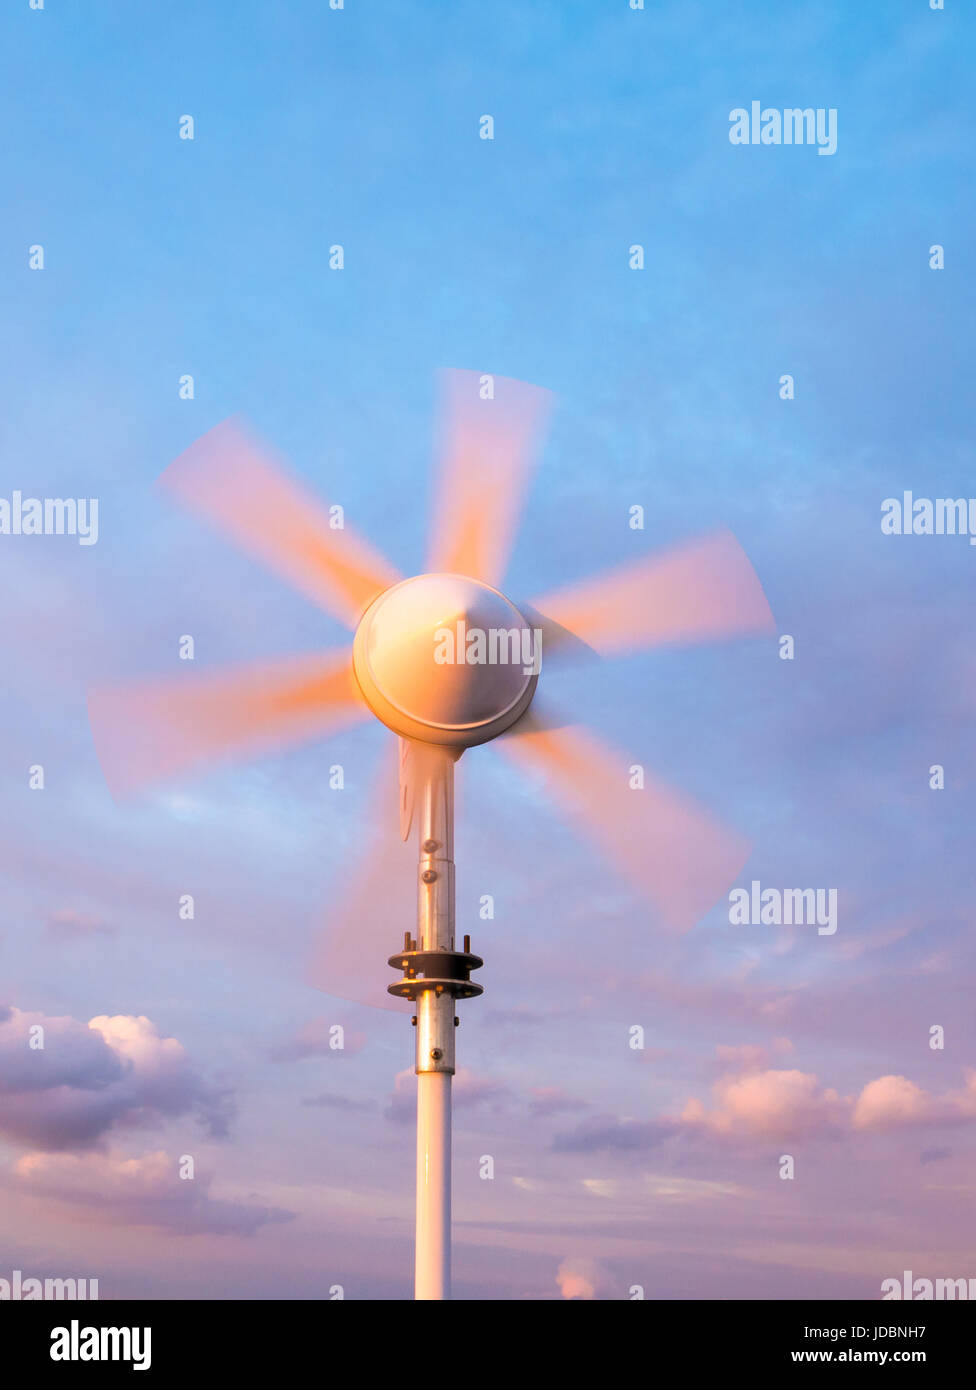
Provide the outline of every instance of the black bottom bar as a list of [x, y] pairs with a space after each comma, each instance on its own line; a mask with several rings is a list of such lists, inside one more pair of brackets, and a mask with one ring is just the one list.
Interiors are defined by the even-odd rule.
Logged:
[[[679, 1380], [707, 1370], [747, 1377], [757, 1369], [787, 1375], [800, 1367], [870, 1366], [912, 1373], [934, 1369], [946, 1375], [967, 1364], [976, 1325], [976, 1302], [643, 1302], [582, 1302], [572, 1311], [564, 1303], [514, 1302], [494, 1304], [488, 1317], [494, 1333], [479, 1343], [479, 1379], [495, 1357], [499, 1375], [510, 1373], [513, 1344], [504, 1332], [516, 1332], [520, 1380], [534, 1363], [543, 1366], [549, 1379], [563, 1365], [577, 1377], [582, 1346], [596, 1353], [602, 1380], [641, 1371], [641, 1383], [650, 1383], [655, 1372], [679, 1373]], [[362, 1301], [252, 1302], [120, 1301], [88, 1302], [0, 1302], [0, 1331], [6, 1364], [17, 1365], [20, 1383], [70, 1383], [75, 1376], [143, 1373], [175, 1386], [201, 1374], [246, 1372], [250, 1379], [266, 1368], [318, 1367], [326, 1380], [362, 1371], [368, 1379], [391, 1372], [376, 1357], [381, 1314], [376, 1304]], [[410, 1316], [442, 1337], [450, 1328], [448, 1308], [417, 1305]], [[457, 1326], [466, 1326], [470, 1316], [456, 1310]], [[116, 1350], [128, 1359], [100, 1359]], [[51, 1359], [53, 1350], [79, 1359]], [[80, 1359], [95, 1350], [99, 1359]], [[102, 1337], [101, 1328], [118, 1330]]]

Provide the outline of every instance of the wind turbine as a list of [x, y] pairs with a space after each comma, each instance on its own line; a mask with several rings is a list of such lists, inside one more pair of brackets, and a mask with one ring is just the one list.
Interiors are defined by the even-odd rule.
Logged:
[[[404, 899], [390, 896], [382, 862], [369, 856], [317, 953], [314, 982], [329, 993], [377, 1005], [406, 999], [415, 1010], [417, 1092], [416, 1299], [450, 1298], [451, 1079], [455, 1069], [456, 1002], [483, 992], [469, 976], [484, 962], [455, 937], [454, 766], [465, 750], [494, 740], [524, 768], [541, 771], [560, 803], [623, 873], [651, 898], [665, 924], [681, 930], [694, 924], [738, 875], [750, 850], [747, 843], [679, 792], [651, 778], [636, 792], [628, 779], [628, 760], [599, 738], [537, 709], [538, 663], [524, 660], [540, 631], [546, 659], [586, 649], [601, 655], [770, 632], [773, 617], [751, 563], [729, 531], [712, 534], [537, 599], [517, 604], [500, 589], [532, 462], [551, 403], [548, 391], [505, 378], [454, 370], [443, 375], [443, 456], [427, 570], [407, 579], [299, 484], [233, 419], [208, 432], [163, 472], [160, 484], [354, 631], [353, 647], [238, 667], [219, 674], [148, 681], [92, 692], [88, 705], [99, 758], [113, 794], [122, 794], [203, 761], [254, 748], [320, 737], [372, 715], [399, 737], [399, 835], [418, 840], [416, 931], [388, 961], [402, 975], [378, 998], [376, 956]], [[473, 633], [495, 634], [495, 660], [467, 660]], [[458, 636], [452, 659], [445, 657], [445, 632]], [[390, 805], [393, 781], [381, 788]]]

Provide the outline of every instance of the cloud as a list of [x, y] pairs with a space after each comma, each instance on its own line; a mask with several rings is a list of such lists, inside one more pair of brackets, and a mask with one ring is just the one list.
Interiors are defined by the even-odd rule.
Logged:
[[150, 1227], [181, 1235], [251, 1235], [262, 1225], [290, 1220], [296, 1214], [280, 1208], [210, 1197], [210, 1177], [180, 1178], [178, 1160], [159, 1150], [137, 1158], [121, 1158], [99, 1153], [81, 1155], [32, 1153], [18, 1159], [7, 1182], [18, 1192], [66, 1204], [87, 1211], [113, 1224]]
[[902, 1075], [886, 1075], [867, 1084], [858, 1097], [852, 1116], [852, 1124], [855, 1129], [876, 1131], [966, 1123], [976, 1118], [976, 1071], [968, 1072], [964, 1089], [938, 1097], [926, 1092]]
[[99, 1145], [110, 1131], [120, 1127], [137, 1127], [160, 1122], [163, 1118], [193, 1113], [213, 1135], [225, 1135], [230, 1111], [226, 1093], [206, 1083], [193, 1067], [179, 1041], [163, 1036], [146, 1016], [95, 1016], [87, 1025], [69, 1017], [48, 1017], [11, 1008], [8, 1017], [0, 1021], [0, 1136], [47, 1151], [84, 1149]]
[[964, 1089], [939, 1095], [929, 1093], [902, 1075], [885, 1075], [866, 1084], [856, 1098], [840, 1096], [836, 1090], [822, 1086], [815, 1075], [794, 1070], [768, 1070], [721, 1078], [713, 1088], [715, 1104], [708, 1109], [697, 1097], [687, 1100], [678, 1122], [691, 1129], [707, 1131], [721, 1136], [755, 1138], [795, 1138], [851, 1132], [882, 1132], [968, 1123], [976, 1118], [976, 1072], [968, 1072]]
[[512, 1184], [521, 1190], [526, 1191], [543, 1191], [546, 1185], [537, 1178], [529, 1178], [519, 1175], [512, 1177]]
[[[678, 1113], [645, 1120], [604, 1114], [592, 1116], [553, 1138], [552, 1150], [565, 1153], [635, 1153], [652, 1150], [671, 1137], [695, 1134], [730, 1140], [788, 1140], [966, 1124], [976, 1120], [976, 1070], [967, 1071], [963, 1087], [940, 1095], [930, 1093], [902, 1075], [887, 1075], [868, 1082], [857, 1095], [842, 1095], [810, 1072], [767, 1067], [770, 1050], [782, 1054], [793, 1050], [788, 1038], [776, 1038], [768, 1049], [758, 1046], [717, 1046], [718, 1063], [726, 1069], [713, 1085], [711, 1105], [698, 1097], [689, 1097]], [[552, 1108], [568, 1108], [568, 1098], [557, 1092]]]
[[743, 1197], [748, 1195], [747, 1190], [732, 1182], [689, 1178], [648, 1173], [644, 1175], [644, 1180], [651, 1195], [669, 1200], [696, 1201], [732, 1196]]
[[573, 1300], [594, 1300], [607, 1288], [608, 1280], [606, 1272], [595, 1260], [579, 1257], [571, 1257], [563, 1260], [559, 1266], [556, 1275], [556, 1282], [564, 1299]]
[[845, 1104], [835, 1090], [822, 1088], [816, 1076], [795, 1070], [768, 1070], [739, 1076], [722, 1078], [713, 1089], [717, 1104], [708, 1110], [698, 1098], [689, 1099], [680, 1115], [680, 1121], [685, 1127], [706, 1129], [719, 1134], [743, 1134], [756, 1137], [787, 1135], [795, 1138], [839, 1128], [846, 1118]]
[[583, 1178], [580, 1183], [589, 1194], [602, 1198], [609, 1198], [615, 1195], [618, 1189], [618, 1185], [613, 1179], [597, 1178]]

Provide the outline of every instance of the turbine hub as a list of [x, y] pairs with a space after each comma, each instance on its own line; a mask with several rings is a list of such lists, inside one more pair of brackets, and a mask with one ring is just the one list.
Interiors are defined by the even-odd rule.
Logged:
[[491, 740], [517, 721], [531, 703], [541, 663], [541, 631], [531, 627], [517, 607], [499, 591], [479, 581], [461, 575], [433, 573], [411, 577], [387, 589], [374, 600], [361, 619], [353, 644], [353, 667], [357, 683], [370, 710], [400, 736], [461, 749]]

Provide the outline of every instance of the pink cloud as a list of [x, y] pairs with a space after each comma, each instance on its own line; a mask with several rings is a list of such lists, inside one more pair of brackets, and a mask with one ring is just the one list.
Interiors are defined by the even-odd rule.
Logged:
[[556, 1281], [563, 1298], [569, 1300], [592, 1300], [597, 1298], [606, 1285], [607, 1279], [606, 1273], [596, 1261], [586, 1258], [572, 1257], [563, 1260], [557, 1271]]
[[854, 1107], [852, 1119], [853, 1128], [860, 1130], [882, 1130], [964, 1123], [976, 1118], [976, 1071], [968, 1072], [964, 1090], [936, 1096], [926, 1092], [904, 1076], [886, 1075], [871, 1082], [863, 1088]]
[[901, 1129], [966, 1123], [976, 1118], [976, 1072], [969, 1072], [963, 1089], [934, 1096], [904, 1076], [887, 1075], [867, 1083], [856, 1098], [841, 1095], [834, 1089], [822, 1086], [816, 1075], [795, 1070], [767, 1070], [723, 1077], [713, 1086], [714, 1106], [708, 1107], [698, 1098], [689, 1098], [679, 1117], [679, 1124], [723, 1136], [793, 1138], [855, 1131], [888, 1132]]
[[816, 1076], [796, 1070], [769, 1070], [720, 1080], [713, 1089], [717, 1105], [708, 1110], [698, 1098], [688, 1100], [679, 1118], [687, 1126], [707, 1129], [719, 1134], [770, 1137], [778, 1135], [801, 1136], [823, 1132], [841, 1125], [845, 1117], [845, 1104], [835, 1090], [821, 1087]]

